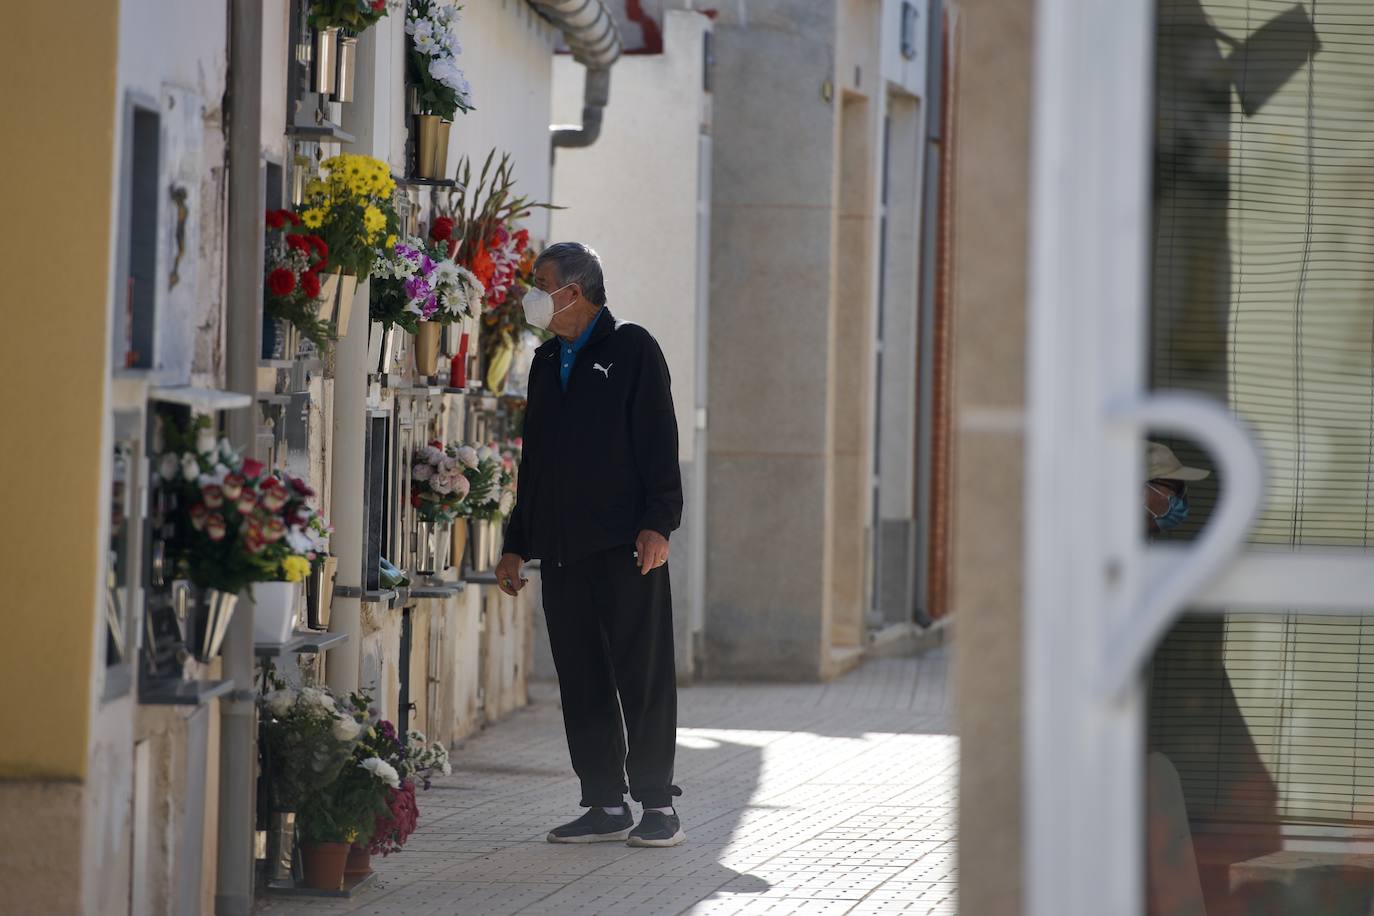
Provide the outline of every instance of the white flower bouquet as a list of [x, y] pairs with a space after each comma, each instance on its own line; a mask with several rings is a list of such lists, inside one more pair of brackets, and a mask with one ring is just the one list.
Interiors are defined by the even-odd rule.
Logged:
[[408, 66], [410, 81], [417, 91], [420, 113], [439, 116], [445, 120], [452, 120], [458, 110], [465, 112], [473, 109], [471, 87], [457, 63], [461, 48], [454, 30], [461, 8], [429, 0], [411, 0], [404, 27], [409, 39]]

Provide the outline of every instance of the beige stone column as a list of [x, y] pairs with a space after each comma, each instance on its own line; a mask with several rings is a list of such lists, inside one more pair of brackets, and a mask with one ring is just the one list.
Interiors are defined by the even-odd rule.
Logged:
[[961, 749], [959, 862], [960, 912], [966, 916], [1007, 916], [1021, 912], [1021, 589], [1026, 281], [1032, 21], [1032, 0], [961, 0], [954, 9], [953, 316], [953, 546], [951, 610], [955, 627], [953, 675]]

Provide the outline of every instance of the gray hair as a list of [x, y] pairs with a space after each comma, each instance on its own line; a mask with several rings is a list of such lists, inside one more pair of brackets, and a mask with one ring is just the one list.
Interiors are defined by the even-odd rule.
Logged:
[[559, 286], [575, 283], [579, 285], [583, 296], [597, 306], [605, 306], [606, 294], [603, 273], [600, 258], [594, 250], [583, 244], [575, 242], [560, 242], [549, 246], [540, 253], [535, 262], [536, 268], [548, 262], [554, 266]]

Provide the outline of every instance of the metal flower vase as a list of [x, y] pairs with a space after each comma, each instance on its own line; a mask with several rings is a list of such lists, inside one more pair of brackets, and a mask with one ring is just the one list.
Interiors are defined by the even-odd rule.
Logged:
[[370, 323], [368, 343], [368, 365], [370, 374], [385, 375], [398, 370], [398, 358], [403, 349], [401, 342], [404, 336], [402, 331], [396, 326], [384, 327], [382, 323], [374, 321]]
[[328, 630], [338, 558], [328, 554], [316, 561], [306, 582], [307, 602], [307, 624], [312, 630]]
[[296, 812], [278, 811], [271, 814], [267, 840], [268, 885], [272, 888], [291, 888], [295, 886], [293, 867], [296, 833]]
[[472, 534], [472, 571], [477, 572], [486, 572], [493, 568], [492, 554], [495, 537], [492, 522], [483, 519], [473, 521]]
[[294, 360], [298, 354], [300, 343], [300, 331], [288, 320], [264, 315], [262, 348], [261, 355], [263, 359], [274, 360]]
[[196, 660], [207, 663], [217, 656], [239, 600], [238, 593], [228, 593], [212, 589], [197, 589], [190, 591], [194, 603], [192, 611], [189, 615], [191, 648]]
[[358, 281], [355, 276], [338, 272], [332, 272], [325, 275], [321, 285], [321, 295], [318, 301], [318, 314], [321, 319], [332, 322], [334, 326], [333, 336], [337, 339], [342, 339], [346, 334]]
[[427, 377], [434, 377], [437, 372], [443, 324], [432, 321], [421, 321], [418, 326], [415, 336], [414, 361], [417, 374]]
[[314, 91], [323, 95], [333, 93], [336, 87], [338, 40], [339, 29], [335, 27], [316, 29], [313, 46], [313, 65], [312, 82]]
[[414, 544], [415, 558], [414, 572], [429, 575], [439, 574], [445, 568], [450, 549], [450, 527], [448, 523], [434, 522], [418, 520]]
[[450, 542], [451, 543], [450, 560], [452, 566], [461, 577], [468, 542], [469, 524], [467, 518], [459, 518], [453, 523]]
[[440, 116], [428, 114], [416, 114], [415, 122], [416, 177], [424, 179], [441, 179], [446, 168], [448, 133], [451, 122], [444, 122]]
[[334, 89], [330, 100], [349, 104], [354, 98], [354, 86], [357, 63], [358, 36], [344, 32], [338, 40], [336, 77]]

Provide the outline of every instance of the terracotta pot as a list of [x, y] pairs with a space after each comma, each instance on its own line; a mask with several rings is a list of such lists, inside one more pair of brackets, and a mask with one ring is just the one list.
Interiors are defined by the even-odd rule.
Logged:
[[458, 518], [453, 524], [451, 532], [451, 564], [461, 577], [463, 564], [468, 538], [468, 523], [466, 518]]
[[430, 321], [423, 321], [418, 324], [417, 334], [415, 334], [414, 359], [416, 371], [420, 376], [431, 377], [437, 374], [442, 328], [441, 323]]
[[446, 154], [447, 148], [447, 126], [439, 115], [420, 114], [415, 116], [416, 133], [415, 138], [416, 160], [416, 177], [424, 179], [433, 179], [442, 178], [447, 163], [439, 159], [441, 146]]
[[342, 887], [345, 868], [349, 853], [350, 844], [343, 842], [333, 843], [302, 843], [300, 847], [305, 884], [312, 890], [339, 891]]
[[343, 875], [347, 878], [359, 878], [369, 874], [372, 870], [370, 864], [371, 854], [366, 847], [351, 845], [349, 849]]

